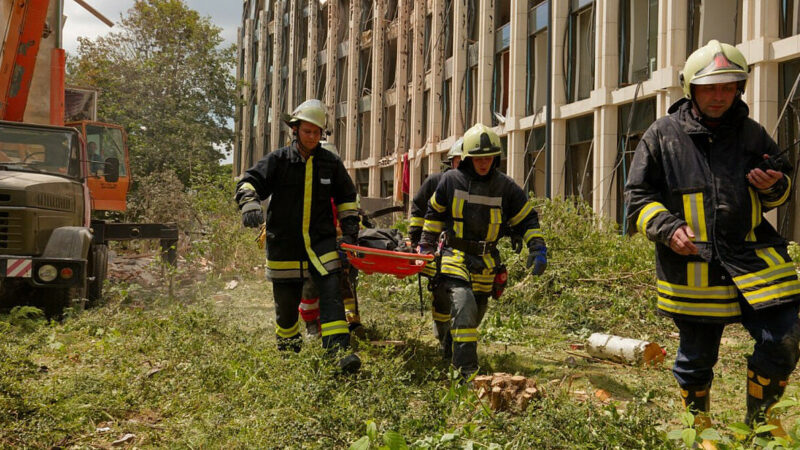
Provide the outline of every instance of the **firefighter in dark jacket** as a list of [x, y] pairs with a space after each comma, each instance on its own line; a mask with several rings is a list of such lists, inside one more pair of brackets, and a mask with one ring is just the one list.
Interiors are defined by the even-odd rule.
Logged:
[[477, 329], [485, 313], [497, 270], [502, 267], [497, 245], [503, 226], [508, 226], [512, 233], [521, 235], [529, 250], [527, 265], [537, 275], [543, 273], [547, 264], [545, 243], [538, 222], [538, 216], [526, 194], [512, 179], [496, 169], [502, 151], [500, 139], [492, 129], [482, 124], [476, 124], [464, 134], [462, 160], [457, 170], [446, 171], [429, 201], [420, 242], [420, 252], [433, 254], [441, 236], [444, 240], [439, 270], [441, 279], [437, 280], [449, 299], [449, 311], [442, 312], [451, 316], [450, 327], [452, 338], [452, 362], [466, 381], [478, 371], [477, 346], [478, 334]]
[[[414, 197], [411, 206], [411, 215], [409, 229], [409, 234], [412, 248], [417, 248], [422, 232], [429, 199], [434, 193], [444, 173], [449, 170], [458, 168], [461, 159], [463, 143], [463, 138], [459, 138], [447, 153], [447, 166], [444, 172], [434, 173], [427, 177]], [[440, 343], [440, 351], [443, 357], [448, 360], [452, 357], [452, 337], [450, 331], [450, 301], [440, 284], [429, 282], [428, 287], [433, 296], [432, 309], [432, 316], [434, 323], [434, 335]], [[423, 269], [422, 274], [430, 279], [434, 277], [436, 272], [435, 262], [431, 262]]]
[[[338, 253], [331, 198], [335, 204], [344, 242], [356, 243], [358, 229], [358, 211], [355, 187], [338, 156], [320, 146], [320, 139], [326, 128], [326, 109], [319, 100], [308, 100], [297, 107], [288, 121], [295, 135], [292, 144], [269, 153], [246, 172], [237, 185], [236, 199], [242, 211], [243, 224], [248, 227], [258, 227], [263, 221], [260, 201], [270, 198], [266, 219], [267, 275], [272, 282], [276, 311], [276, 331], [279, 350], [291, 349], [298, 351], [301, 342], [298, 315], [304, 279], [312, 278], [320, 294], [319, 303], [322, 341], [323, 347], [332, 351], [349, 349], [349, 332], [339, 288], [339, 274], [342, 264]], [[361, 363], [357, 355], [349, 353], [338, 362], [343, 371], [357, 371]]]
[[[764, 128], [748, 117], [749, 109], [741, 99], [749, 70], [745, 58], [735, 47], [713, 40], [689, 56], [680, 77], [686, 97], [671, 106], [668, 114], [651, 125], [637, 146], [625, 190], [628, 215], [640, 232], [656, 243], [657, 297], [658, 312], [673, 319], [681, 335], [673, 370], [685, 405], [697, 414], [709, 411], [709, 393], [723, 329], [727, 323], [741, 322], [755, 340], [754, 352], [748, 357], [746, 423], [761, 422], [784, 392], [788, 377], [798, 360], [800, 282], [787, 250], [787, 242], [763, 217], [763, 213], [786, 202], [791, 186], [788, 163], [780, 158], [777, 162], [783, 170], [763, 169], [757, 166], [779, 150]], [[699, 420], [709, 423], [708, 414], [698, 414]]]

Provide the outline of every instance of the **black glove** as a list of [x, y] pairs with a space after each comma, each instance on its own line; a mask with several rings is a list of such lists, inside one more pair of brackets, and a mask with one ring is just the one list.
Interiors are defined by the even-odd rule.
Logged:
[[254, 228], [260, 227], [260, 226], [264, 221], [262, 209], [260, 203], [256, 201], [252, 201], [245, 204], [242, 208], [242, 223], [245, 227]]
[[542, 245], [538, 245], [529, 250], [529, 253], [527, 261], [526, 267], [530, 269], [532, 268], [532, 274], [537, 275], [541, 275], [545, 270], [547, 266], [546, 247]]
[[523, 241], [522, 236], [521, 236], [517, 234], [512, 234], [510, 235], [511, 245], [511, 250], [517, 254], [520, 254], [522, 250], [523, 245]]
[[342, 235], [342, 240], [341, 238], [342, 243], [348, 244], [351, 245], [358, 245], [358, 235], [356, 232], [355, 234], [351, 233], [352, 234], [346, 234]]
[[421, 238], [422, 231], [422, 227], [413, 227], [409, 229], [409, 237], [411, 244], [411, 248], [416, 248], [418, 245]]

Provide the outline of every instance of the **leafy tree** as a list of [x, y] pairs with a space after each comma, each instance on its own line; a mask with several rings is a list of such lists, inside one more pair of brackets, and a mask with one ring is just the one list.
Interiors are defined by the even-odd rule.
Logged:
[[79, 38], [78, 56], [69, 58], [67, 71], [68, 81], [73, 84], [99, 88], [98, 119], [123, 125], [128, 133], [134, 174], [145, 174], [173, 170], [184, 184], [188, 183], [194, 171], [212, 169], [222, 156], [220, 149], [230, 148], [233, 132], [226, 126], [233, 110], [235, 46], [222, 47], [221, 29], [188, 7], [183, 0], [138, 0], [119, 23], [120, 30], [95, 39]]

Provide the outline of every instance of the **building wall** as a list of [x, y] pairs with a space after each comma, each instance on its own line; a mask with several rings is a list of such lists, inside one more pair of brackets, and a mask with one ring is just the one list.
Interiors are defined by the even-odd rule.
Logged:
[[[269, 150], [284, 145], [291, 136], [279, 119], [305, 99], [319, 97], [328, 105], [331, 136], [352, 176], [367, 195], [398, 194], [402, 180], [402, 159], [407, 154], [410, 160], [411, 196], [426, 176], [440, 169], [439, 161], [459, 136], [477, 120], [494, 127], [507, 146], [503, 170], [540, 197], [546, 193], [544, 127], [549, 122], [552, 132], [549, 185], [552, 196], [578, 195], [607, 217], [622, 217], [621, 192], [626, 164], [643, 129], [683, 95], [678, 76], [689, 53], [713, 37], [736, 44], [752, 65], [745, 98], [752, 116], [772, 132], [797, 72], [791, 62], [800, 58], [799, 11], [784, 12], [779, 0], [605, 0], [245, 0], [239, 47], [242, 104], [236, 118], [235, 174], [239, 174]], [[552, 118], [546, 117], [547, 14], [552, 15]], [[783, 146], [800, 130], [788, 123], [798, 116], [791, 107], [776, 135]], [[784, 233], [800, 237], [800, 227], [795, 219]], [[773, 214], [773, 221], [795, 214], [793, 209]], [[394, 171], [394, 186], [388, 190], [388, 174]]]

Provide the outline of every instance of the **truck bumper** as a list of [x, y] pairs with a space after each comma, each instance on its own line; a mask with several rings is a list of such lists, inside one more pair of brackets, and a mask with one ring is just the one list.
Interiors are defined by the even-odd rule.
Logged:
[[[0, 278], [7, 279], [24, 279], [33, 286], [42, 287], [67, 287], [82, 284], [86, 277], [86, 271], [87, 261], [74, 259], [37, 257], [28, 258], [6, 255], [0, 255]], [[55, 277], [48, 282], [47, 273], [51, 274], [55, 273]]]

